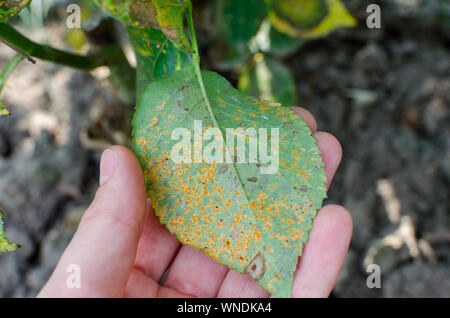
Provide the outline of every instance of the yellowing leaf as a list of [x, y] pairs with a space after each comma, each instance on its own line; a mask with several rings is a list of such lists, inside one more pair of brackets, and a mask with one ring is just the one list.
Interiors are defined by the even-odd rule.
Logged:
[[6, 115], [10, 115], [11, 114], [4, 106], [2, 101], [0, 99], [0, 116]]
[[10, 242], [7, 238], [5, 233], [4, 218], [2, 211], [0, 207], [0, 253], [13, 251], [19, 247], [18, 245]]
[[[302, 3], [317, 3], [322, 2], [326, 3], [327, 7], [326, 15], [321, 19], [317, 18], [315, 24], [308, 22], [309, 28], [299, 27], [292, 23], [296, 21], [291, 21], [282, 18], [282, 13], [278, 12], [273, 6], [269, 12], [269, 18], [272, 24], [281, 32], [283, 32], [291, 36], [300, 36], [304, 38], [316, 38], [327, 34], [340, 27], [351, 27], [356, 25], [356, 20], [348, 12], [340, 0], [305, 0], [298, 2], [299, 6]], [[298, 25], [301, 25], [302, 21], [299, 16]], [[311, 15], [314, 16], [314, 10], [311, 10]], [[276, 2], [282, 2], [287, 0], [279, 0]], [[320, 7], [316, 8], [311, 6], [311, 9], [317, 9]]]

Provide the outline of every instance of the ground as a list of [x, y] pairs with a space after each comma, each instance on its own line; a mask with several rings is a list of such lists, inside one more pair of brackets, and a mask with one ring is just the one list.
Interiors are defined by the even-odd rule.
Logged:
[[[436, 7], [425, 5], [419, 8], [386, 7], [382, 29], [369, 31], [363, 24], [354, 29], [342, 30], [322, 39], [309, 42], [282, 61], [294, 71], [300, 103], [317, 117], [319, 129], [333, 133], [342, 143], [343, 159], [332, 186], [326, 203], [339, 203], [348, 208], [354, 219], [354, 231], [350, 249], [332, 296], [339, 297], [369, 297], [450, 296], [450, 223], [449, 196], [450, 160], [450, 31], [436, 20]], [[12, 76], [1, 97], [12, 113], [11, 117], [0, 117], [0, 203], [8, 217], [7, 232], [11, 240], [22, 245], [17, 251], [0, 255], [0, 296], [34, 297], [47, 279], [72, 235], [84, 210], [91, 200], [98, 185], [98, 167], [101, 151], [112, 143], [129, 144], [128, 109], [117, 101], [107, 79], [107, 71], [101, 69], [90, 74], [40, 61], [35, 67], [23, 62]], [[381, 288], [367, 288], [367, 265], [375, 263], [381, 267]], [[364, 2], [347, 1], [362, 22], [365, 14]], [[12, 53], [4, 46], [0, 46], [0, 66], [4, 65]], [[62, 37], [51, 25], [45, 32], [56, 32], [51, 41]], [[237, 79], [229, 75], [232, 83]]]

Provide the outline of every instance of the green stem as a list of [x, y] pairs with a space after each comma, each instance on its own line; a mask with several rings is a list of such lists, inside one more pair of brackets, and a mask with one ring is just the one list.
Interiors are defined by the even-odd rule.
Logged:
[[5, 84], [7, 79], [17, 66], [24, 58], [21, 54], [17, 53], [8, 61], [8, 62], [4, 69], [2, 71], [0, 75], [0, 94]]
[[190, 0], [187, 5], [187, 20], [189, 28], [189, 32], [191, 37], [191, 43], [193, 50], [193, 57], [192, 62], [194, 66], [198, 81], [200, 88], [208, 110], [214, 123], [216, 127], [219, 127], [217, 120], [214, 114], [208, 97], [206, 91], [202, 77], [200, 67], [200, 56], [196, 39], [192, 16], [192, 5]]
[[79, 69], [88, 71], [100, 66], [107, 65], [106, 60], [91, 56], [84, 56], [67, 52], [53, 48], [49, 46], [36, 43], [30, 40], [6, 23], [0, 23], [0, 36], [1, 38], [28, 55], [45, 60], [51, 61], [55, 63], [72, 67]]

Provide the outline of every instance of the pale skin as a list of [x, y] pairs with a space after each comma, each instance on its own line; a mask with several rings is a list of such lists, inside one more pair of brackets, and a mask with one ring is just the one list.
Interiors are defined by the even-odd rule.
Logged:
[[[142, 171], [137, 160], [129, 149], [114, 145], [103, 153], [100, 166], [100, 186], [92, 203], [85, 213], [72, 240], [66, 249], [49, 280], [39, 293], [37, 297], [257, 297], [271, 297], [268, 293], [247, 275], [237, 273], [207, 257], [202, 252], [180, 244], [158, 221], [147, 198]], [[352, 230], [352, 219], [350, 214], [344, 207], [336, 205], [328, 205], [321, 208], [313, 223], [313, 227], [295, 272], [292, 293], [292, 297], [328, 297], [335, 284], [349, 246]], [[336, 138], [327, 133], [318, 131], [315, 119], [306, 109], [293, 107], [294, 111], [308, 124], [321, 151], [327, 178], [328, 188], [341, 160], [342, 150]], [[70, 264], [78, 264], [81, 269], [81, 288], [68, 288], [66, 282], [69, 275], [67, 269]], [[161, 286], [159, 282], [170, 265], [169, 273]]]

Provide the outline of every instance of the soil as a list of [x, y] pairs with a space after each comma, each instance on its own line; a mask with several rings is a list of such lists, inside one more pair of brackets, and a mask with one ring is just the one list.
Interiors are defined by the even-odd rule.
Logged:
[[[433, 1], [395, 1], [383, 0], [382, 29], [367, 29], [365, 23], [367, 1], [346, 1], [353, 14], [359, 18], [361, 24], [357, 28], [341, 30], [321, 39], [308, 42], [296, 52], [282, 60], [295, 74], [297, 91], [301, 105], [315, 114], [319, 129], [332, 133], [341, 141], [344, 157], [329, 192], [327, 203], [338, 203], [348, 208], [354, 218], [354, 231], [350, 249], [332, 296], [337, 297], [450, 297], [450, 211], [449, 206], [450, 148], [450, 30], [438, 18], [438, 10]], [[34, 297], [48, 278], [75, 230], [84, 210], [91, 200], [98, 185], [98, 167], [101, 151], [112, 143], [129, 144], [128, 108], [117, 101], [107, 79], [107, 69], [86, 73], [40, 61], [35, 67], [23, 62], [9, 80], [2, 94], [2, 100], [12, 113], [10, 117], [0, 116], [0, 204], [7, 215], [7, 232], [10, 239], [23, 245], [18, 251], [0, 255], [0, 297]], [[378, 264], [381, 270], [381, 288], [368, 288], [368, 264]], [[65, 47], [57, 26], [48, 26], [42, 31], [52, 39], [52, 45]], [[4, 46], [0, 46], [0, 69], [13, 53]], [[230, 81], [235, 82], [233, 75], [229, 75]], [[35, 31], [29, 36], [38, 37]]]

